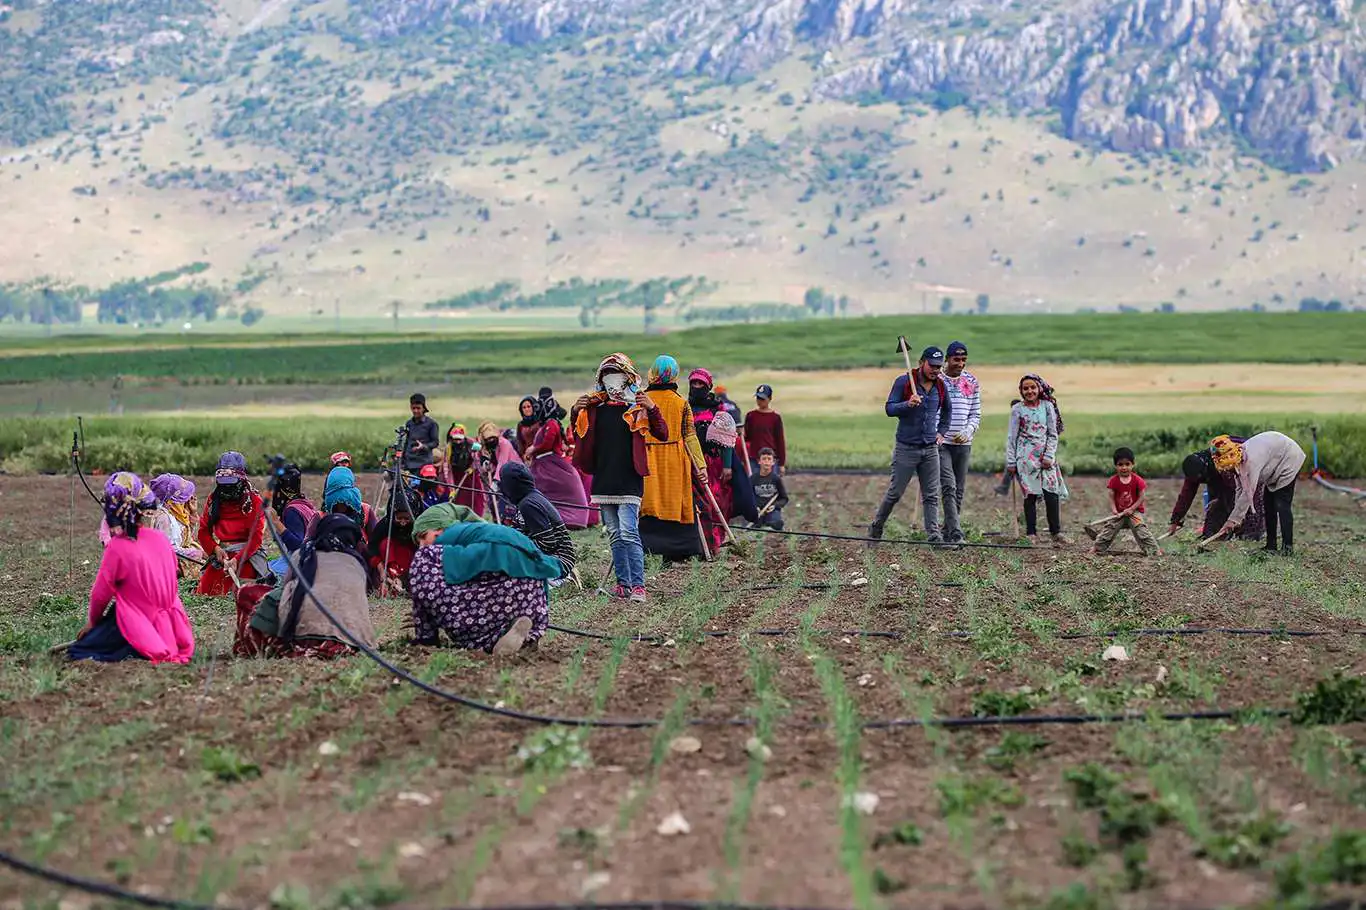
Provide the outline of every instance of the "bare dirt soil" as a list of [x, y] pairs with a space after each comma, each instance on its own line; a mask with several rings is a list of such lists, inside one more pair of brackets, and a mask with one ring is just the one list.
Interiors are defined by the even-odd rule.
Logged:
[[[1151, 713], [1292, 707], [1319, 683], [1366, 673], [1366, 515], [1347, 498], [1302, 484], [1296, 498], [1297, 556], [1257, 561], [1244, 543], [1199, 556], [1185, 537], [1161, 559], [1087, 555], [1079, 523], [1104, 513], [1102, 480], [1080, 480], [1064, 515], [1077, 540], [1064, 549], [930, 548], [750, 534], [714, 565], [650, 566], [651, 603], [623, 606], [586, 593], [554, 595], [552, 623], [650, 642], [551, 633], [537, 651], [509, 661], [404, 644], [402, 601], [375, 604], [384, 655], [425, 679], [484, 703], [562, 717], [663, 719], [657, 728], [572, 731], [493, 717], [424, 695], [360, 656], [328, 664], [231, 660], [232, 605], [186, 595], [199, 647], [189, 667], [67, 665], [44, 652], [79, 628], [99, 554], [96, 506], [66, 477], [0, 479], [0, 850], [151, 893], [236, 906], [432, 906], [673, 899], [858, 907], [1234, 906], [1299, 897], [1285, 869], [1315, 856], [1332, 833], [1366, 829], [1366, 725], [1312, 726], [1261, 717], [1161, 723]], [[880, 477], [792, 475], [788, 528], [858, 534], [882, 487]], [[864, 729], [866, 722], [971, 716], [1131, 714], [1143, 720], [1120, 724]], [[1011, 519], [986, 478], [973, 478], [964, 515], [977, 543], [1010, 542]], [[0, 906], [89, 906], [87, 897], [0, 871]], [[595, 530], [579, 536], [586, 577], [598, 578], [606, 561], [606, 542]], [[1218, 627], [1285, 630], [1275, 635], [1152, 635], [1144, 630]], [[1153, 514], [1163, 527], [1176, 483], [1153, 481]], [[661, 835], [660, 823], [675, 810], [687, 818], [688, 833]], [[1128, 661], [1101, 660], [1109, 645], [1123, 645]]]

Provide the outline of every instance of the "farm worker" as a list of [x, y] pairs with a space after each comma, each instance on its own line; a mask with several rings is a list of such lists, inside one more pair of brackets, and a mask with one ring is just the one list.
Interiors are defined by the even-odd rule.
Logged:
[[868, 537], [882, 539], [885, 522], [901, 498], [912, 476], [918, 476], [925, 529], [929, 542], [943, 543], [939, 522], [939, 504], [941, 485], [939, 449], [949, 428], [951, 413], [946, 384], [940, 375], [945, 359], [940, 348], [929, 346], [922, 352], [918, 366], [910, 373], [899, 375], [892, 385], [885, 407], [886, 415], [898, 419], [889, 485], [868, 531]]
[[203, 563], [205, 553], [197, 547], [198, 510], [195, 486], [193, 482], [177, 474], [163, 473], [152, 480], [148, 485], [157, 500], [158, 506], [152, 517], [152, 526], [166, 535], [178, 557], [178, 573], [180, 577], [198, 578], [202, 567], [191, 560]]
[[271, 510], [266, 514], [282, 540], [288, 553], [293, 553], [303, 545], [309, 526], [317, 512], [316, 506], [302, 493], [302, 475], [299, 467], [292, 463], [285, 463], [276, 469], [269, 485], [271, 489]]
[[710, 537], [713, 550], [723, 545], [727, 537], [726, 525], [730, 517], [742, 513], [750, 522], [758, 518], [752, 490], [745, 471], [738, 466], [735, 449], [738, 438], [738, 430], [733, 420], [714, 393], [712, 373], [700, 368], [689, 373], [689, 404], [693, 410], [696, 432], [703, 451], [712, 496], [721, 514], [713, 514], [710, 500], [703, 497], [701, 501], [704, 530]]
[[943, 375], [950, 405], [950, 421], [940, 453], [941, 496], [943, 505], [945, 539], [951, 543], [961, 543], [965, 538], [960, 526], [960, 514], [966, 487], [973, 439], [981, 423], [981, 391], [978, 379], [967, 370], [968, 350], [962, 341], [951, 341], [947, 348]]
[[425, 396], [421, 393], [414, 393], [410, 398], [410, 410], [412, 415], [405, 425], [407, 429], [407, 448], [403, 458], [403, 466], [406, 471], [417, 473], [423, 466], [433, 464], [436, 451], [440, 445], [440, 432], [438, 423], [429, 415]]
[[783, 480], [776, 470], [776, 455], [772, 449], [764, 448], [758, 452], [759, 468], [749, 479], [752, 484], [754, 497], [759, 506], [755, 521], [750, 524], [751, 529], [764, 527], [782, 531], [784, 527], [782, 511], [788, 504], [789, 500]]
[[644, 552], [641, 537], [641, 514], [646, 482], [652, 471], [647, 442], [666, 442], [671, 432], [659, 405], [640, 388], [640, 377], [631, 359], [622, 353], [612, 353], [602, 360], [596, 373], [595, 391], [579, 398], [569, 414], [576, 439], [575, 456], [578, 466], [592, 477], [592, 503], [598, 506], [611, 542], [612, 563], [616, 579], [614, 596], [644, 603], [646, 599]]
[[478, 441], [468, 435], [464, 424], [454, 422], [446, 433], [446, 449], [438, 468], [438, 481], [447, 485], [450, 501], [471, 507], [482, 516], [487, 508], [487, 500], [483, 477], [478, 469], [478, 454], [482, 447]]
[[1161, 547], [1145, 521], [1147, 483], [1135, 469], [1135, 455], [1128, 447], [1120, 447], [1113, 453], [1114, 473], [1106, 484], [1111, 500], [1111, 514], [1106, 518], [1086, 526], [1086, 533], [1096, 541], [1092, 552], [1098, 555], [1109, 552], [1118, 531], [1129, 528], [1144, 555], [1161, 555]]
[[510, 501], [498, 492], [497, 477], [503, 466], [509, 462], [519, 460], [512, 438], [513, 434], [511, 430], [502, 430], [492, 421], [484, 421], [477, 431], [481, 442], [480, 470], [483, 474], [485, 488], [489, 490], [490, 510], [485, 512], [487, 516], [492, 510], [492, 505], [496, 500], [499, 522], [506, 510], [516, 511]]
[[516, 507], [521, 523], [520, 529], [543, 552], [559, 561], [563, 570], [558, 582], [571, 576], [576, 564], [576, 553], [566, 525], [559, 510], [539, 489], [531, 471], [521, 462], [511, 462], [503, 467], [499, 478], [500, 488]]
[[192, 629], [180, 598], [176, 570], [177, 560], [169, 539], [146, 523], [157, 506], [156, 497], [136, 474], [118, 471], [106, 481], [103, 508], [112, 536], [103, 554], [96, 579], [90, 593], [88, 621], [67, 651], [72, 660], [118, 661], [130, 658], [144, 658], [153, 662], [189, 663], [194, 651]]
[[727, 385], [718, 383], [713, 386], [713, 391], [720, 405], [732, 418], [738, 428], [742, 428], [744, 421], [743, 413], [737, 404], [729, 398]]
[[787, 466], [784, 425], [781, 415], [770, 407], [774, 392], [770, 384], [760, 384], [755, 391], [756, 407], [744, 416], [742, 424], [752, 473], [758, 469], [757, 454], [762, 448], [772, 448], [777, 456], [777, 468], [780, 475]]
[[[523, 450], [523, 460], [530, 469], [537, 487], [557, 507], [566, 526], [579, 531], [589, 526], [588, 499], [579, 473], [566, 455], [566, 434], [561, 421], [567, 416], [564, 408], [558, 404], [549, 388], [542, 388], [544, 395], [538, 402], [538, 427], [531, 444]], [[517, 498], [509, 496], [515, 504]]]
[[261, 549], [265, 534], [265, 511], [262, 498], [252, 487], [247, 476], [247, 461], [241, 453], [229, 450], [220, 457], [215, 472], [215, 488], [210, 494], [198, 528], [198, 541], [202, 550], [210, 556], [195, 592], [202, 595], [219, 595], [231, 593], [234, 586], [228, 571], [230, 566], [241, 583], [268, 575]]
[[[1200, 535], [1202, 539], [1210, 538], [1222, 528], [1231, 512], [1237, 491], [1236, 472], [1216, 470], [1212, 451], [1207, 448], [1187, 456], [1182, 465], [1184, 480], [1169, 520], [1168, 534], [1175, 534], [1181, 527], [1203, 483], [1206, 488], [1206, 504]], [[1247, 514], [1237, 533], [1237, 537], [1244, 540], [1260, 540], [1265, 530], [1264, 515], [1254, 509]], [[1234, 442], [1241, 443], [1245, 441], [1242, 437], [1230, 437]], [[1254, 501], [1260, 498], [1263, 491], [1259, 490], [1254, 494]]]
[[526, 450], [531, 447], [539, 430], [541, 421], [539, 400], [532, 396], [525, 396], [519, 403], [519, 421], [516, 427], [514, 439], [514, 445], [520, 457], [525, 457]]
[[438, 483], [438, 470], [435, 464], [428, 464], [422, 466], [418, 471], [414, 489], [416, 494], [418, 511], [449, 500], [449, 491]]
[[368, 544], [369, 563], [382, 591], [406, 589], [411, 563], [417, 547], [413, 531], [414, 517], [408, 498], [399, 495], [394, 501], [392, 513], [385, 515], [379, 522]]
[[644, 477], [639, 526], [643, 551], [675, 560], [702, 556], [701, 530], [697, 522], [694, 495], [694, 474], [698, 483], [705, 484], [709, 481], [704, 454], [696, 434], [693, 412], [688, 400], [678, 394], [679, 366], [675, 358], [667, 354], [660, 354], [649, 369], [646, 396], [657, 410], [664, 429], [661, 435], [651, 430], [644, 438], [648, 473]]
[[423, 543], [414, 558], [410, 574], [415, 644], [434, 646], [439, 643], [439, 632], [443, 629], [457, 647], [489, 652], [497, 656], [511, 655], [542, 637], [549, 622], [547, 581], [561, 577], [561, 562], [541, 552], [527, 536], [512, 528], [484, 522], [469, 509], [444, 503], [427, 510], [415, 522], [414, 529]]
[[1063, 421], [1052, 388], [1037, 373], [1023, 376], [1018, 386], [1022, 400], [1012, 406], [1007, 435], [1006, 454], [1006, 472], [1018, 481], [1024, 493], [1024, 509], [1027, 539], [1033, 544], [1037, 533], [1037, 503], [1040, 498], [1044, 499], [1049, 530], [1054, 547], [1063, 547], [1069, 542], [1061, 530], [1060, 503], [1068, 498], [1066, 483], [1057, 461], [1058, 438], [1063, 428]]
[[[366, 522], [373, 512], [362, 500], [360, 491], [356, 484], [354, 473], [348, 467], [335, 467], [328, 473], [325, 484], [322, 510], [309, 527], [306, 537], [313, 537], [321, 517], [327, 514], [344, 514], [361, 525], [363, 534], [367, 541], [373, 536], [378, 522], [369, 525], [360, 523]], [[397, 494], [400, 499], [406, 494], [401, 488]]]
[[350, 517], [340, 513], [324, 514], [317, 522], [313, 535], [296, 551], [297, 574], [292, 570], [282, 583], [271, 589], [263, 585], [244, 586], [237, 599], [237, 628], [232, 652], [239, 657], [333, 659], [358, 651], [322, 611], [308, 592], [308, 587], [355, 639], [373, 649], [377, 640], [367, 599], [368, 576], [362, 528]]
[[1249, 512], [1255, 510], [1255, 492], [1262, 488], [1261, 504], [1266, 526], [1266, 552], [1277, 551], [1278, 524], [1282, 540], [1281, 552], [1285, 555], [1293, 554], [1293, 526], [1292, 505], [1298, 473], [1306, 458], [1305, 452], [1292, 438], [1275, 431], [1265, 431], [1240, 443], [1227, 436], [1216, 437], [1211, 443], [1215, 467], [1222, 471], [1233, 470], [1236, 474], [1237, 495], [1222, 531], [1229, 533], [1237, 529]]
[[[368, 503], [362, 502], [362, 516], [359, 520], [363, 530], [368, 538], [372, 534], [377, 522], [377, 515], [373, 507]], [[343, 451], [333, 453], [330, 458], [331, 466], [324, 480], [325, 486], [333, 471], [341, 467], [352, 469], [352, 460], [350, 454]]]

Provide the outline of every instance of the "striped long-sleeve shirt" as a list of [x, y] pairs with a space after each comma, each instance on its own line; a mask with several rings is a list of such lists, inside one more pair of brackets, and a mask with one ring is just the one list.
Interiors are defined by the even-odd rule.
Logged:
[[966, 442], [957, 444], [970, 444], [980, 425], [981, 415], [981, 394], [980, 383], [974, 375], [965, 370], [957, 377], [941, 376], [947, 386], [951, 412], [948, 432], [944, 433], [946, 441], [952, 444], [954, 439], [960, 435], [966, 437]]
[[572, 574], [576, 565], [576, 553], [573, 542], [564, 523], [560, 522], [528, 535], [539, 550], [559, 561], [562, 567], [561, 578], [567, 578]]

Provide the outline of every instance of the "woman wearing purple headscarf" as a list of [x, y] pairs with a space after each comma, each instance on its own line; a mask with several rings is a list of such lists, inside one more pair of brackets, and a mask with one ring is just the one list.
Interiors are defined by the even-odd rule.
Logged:
[[180, 597], [176, 573], [176, 558], [169, 542], [162, 533], [142, 533], [158, 503], [153, 493], [136, 474], [119, 471], [106, 481], [104, 501], [105, 519], [112, 533], [90, 595], [88, 621], [67, 652], [73, 660], [89, 659], [104, 662], [143, 657], [153, 662], [189, 663], [194, 651], [193, 634]]
[[165, 534], [178, 557], [185, 557], [179, 561], [179, 577], [198, 578], [201, 566], [195, 564], [204, 562], [204, 552], [198, 548], [196, 540], [198, 521], [195, 485], [189, 480], [177, 474], [164, 473], [154, 478], [149, 486], [158, 503], [158, 507], [152, 516], [151, 526]]
[[201, 549], [211, 557], [200, 578], [196, 593], [203, 595], [231, 594], [237, 586], [227, 569], [232, 569], [239, 584], [259, 577], [251, 558], [261, 549], [265, 535], [265, 520], [263, 499], [249, 483], [246, 458], [240, 452], [228, 451], [220, 457], [215, 474], [215, 485], [199, 523], [197, 539]]

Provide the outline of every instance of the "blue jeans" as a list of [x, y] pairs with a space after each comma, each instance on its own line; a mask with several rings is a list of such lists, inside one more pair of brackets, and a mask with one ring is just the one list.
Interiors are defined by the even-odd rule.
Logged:
[[614, 573], [619, 584], [628, 588], [645, 587], [644, 552], [639, 530], [639, 514], [640, 508], [638, 504], [604, 504], [600, 506], [602, 521], [609, 534]]

